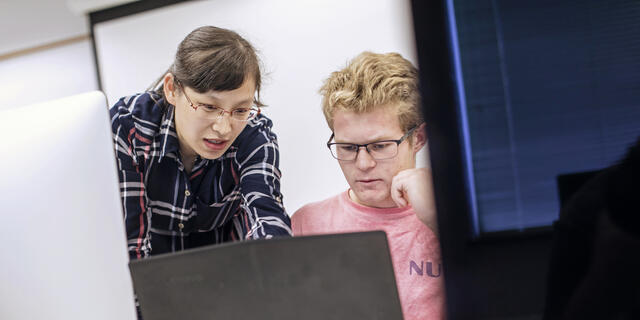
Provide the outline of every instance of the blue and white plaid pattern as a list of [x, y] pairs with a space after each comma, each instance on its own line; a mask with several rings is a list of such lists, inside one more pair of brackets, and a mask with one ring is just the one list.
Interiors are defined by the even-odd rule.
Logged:
[[238, 240], [291, 236], [290, 221], [283, 206], [280, 188], [279, 152], [276, 135], [271, 131], [272, 123], [264, 114], [252, 119], [223, 156], [214, 160], [202, 159], [198, 157], [190, 175], [184, 171], [179, 154], [179, 146], [174, 124], [172, 105], [166, 104], [157, 94], [148, 92], [120, 99], [110, 110], [113, 133], [130, 257], [136, 259], [154, 254], [172, 252], [200, 246]]

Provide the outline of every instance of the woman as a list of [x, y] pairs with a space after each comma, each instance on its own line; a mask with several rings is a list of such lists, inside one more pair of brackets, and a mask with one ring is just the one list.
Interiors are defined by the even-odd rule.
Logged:
[[272, 122], [260, 112], [260, 94], [261, 76], [259, 63], [254, 48], [234, 31], [208, 26], [195, 29], [180, 43], [173, 64], [151, 91], [120, 99], [110, 110], [113, 130], [130, 258], [134, 259], [211, 244], [244, 239], [268, 238], [291, 235], [290, 220], [284, 209], [280, 192], [279, 154], [276, 136], [271, 130]]

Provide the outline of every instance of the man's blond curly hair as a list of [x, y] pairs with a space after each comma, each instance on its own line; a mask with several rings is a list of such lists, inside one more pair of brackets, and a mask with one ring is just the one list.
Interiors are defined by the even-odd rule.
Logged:
[[379, 107], [387, 105], [396, 109], [401, 129], [405, 132], [417, 126], [423, 122], [420, 110], [420, 100], [418, 86], [418, 71], [410, 62], [397, 53], [380, 54], [369, 52], [363, 52], [349, 62], [347, 66], [343, 69], [332, 73], [324, 83], [319, 92], [322, 96], [322, 109], [329, 126], [333, 132], [333, 116], [338, 109], [361, 113], [370, 112]]

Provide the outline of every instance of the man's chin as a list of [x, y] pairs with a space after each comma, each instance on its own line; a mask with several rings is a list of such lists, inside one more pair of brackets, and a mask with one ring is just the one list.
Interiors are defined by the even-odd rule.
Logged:
[[357, 203], [369, 207], [374, 207], [378, 208], [385, 207], [394, 206], [392, 200], [390, 204], [389, 201], [390, 198], [388, 192], [384, 192], [371, 190], [367, 190], [363, 192], [354, 191], [355, 197], [357, 198], [351, 200]]

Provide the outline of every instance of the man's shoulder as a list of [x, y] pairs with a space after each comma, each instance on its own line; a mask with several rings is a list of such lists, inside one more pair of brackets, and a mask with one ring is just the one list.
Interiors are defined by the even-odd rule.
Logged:
[[323, 200], [306, 204], [294, 212], [291, 218], [292, 226], [295, 235], [303, 235], [323, 233], [332, 231], [330, 226], [332, 221], [338, 216], [342, 215], [342, 207], [340, 197], [344, 195], [342, 193]]
[[328, 208], [335, 208], [340, 206], [340, 197], [342, 196], [342, 192], [338, 194], [330, 197], [323, 200], [318, 201], [309, 203], [296, 210], [293, 216], [299, 215], [299, 217], [318, 214], [324, 214]]

